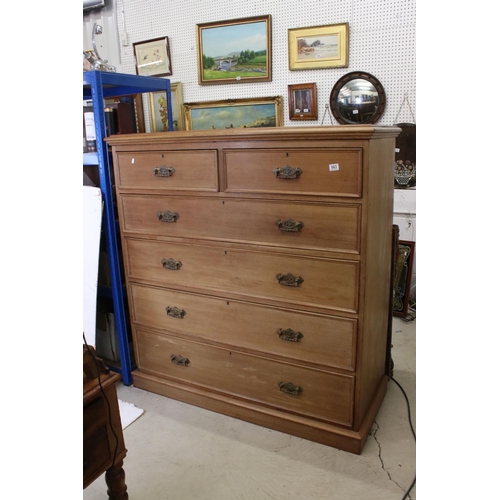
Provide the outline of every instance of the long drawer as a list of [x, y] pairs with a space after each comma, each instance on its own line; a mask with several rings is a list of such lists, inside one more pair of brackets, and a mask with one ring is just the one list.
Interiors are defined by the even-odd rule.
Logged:
[[203, 291], [225, 297], [229, 295], [258, 301], [265, 304], [279, 302], [290, 308], [297, 307], [321, 308], [331, 311], [343, 311], [356, 312], [358, 304], [359, 263], [355, 261], [320, 258], [309, 258], [271, 252], [245, 250], [227, 249], [217, 246], [184, 244], [164, 241], [154, 241], [126, 238], [129, 276], [133, 281], [145, 281], [168, 287]]
[[226, 176], [226, 192], [278, 193], [307, 195], [309, 194], [329, 196], [345, 196], [360, 197], [362, 192], [362, 148], [342, 149], [338, 148], [322, 149], [298, 149], [290, 148], [277, 150], [263, 149], [227, 150], [223, 151], [224, 165]]
[[121, 197], [122, 209], [122, 223], [125, 231], [153, 235], [218, 240], [259, 244], [301, 249], [312, 249], [353, 253], [359, 254], [360, 248], [360, 230], [361, 206], [354, 204], [326, 204], [244, 199], [227, 199], [180, 196], [147, 196], [125, 195]]
[[[263, 307], [253, 304], [134, 284], [130, 288], [132, 300], [132, 318], [135, 323], [163, 330], [170, 333], [180, 333], [204, 340], [228, 345], [228, 346], [296, 360], [306, 363], [350, 370], [354, 370], [354, 356], [357, 322], [353, 320], [280, 308]], [[182, 312], [178, 314], [172, 313], [173, 307]]]
[[354, 377], [295, 366], [231, 350], [214, 347], [170, 336], [159, 334], [136, 328], [136, 346], [138, 368], [142, 371], [223, 393], [236, 397], [262, 403], [281, 410], [347, 425], [352, 425]]
[[121, 188], [172, 190], [218, 191], [218, 181], [217, 150], [193, 150], [191, 151], [172, 151], [141, 153], [117, 153], [119, 163], [117, 185]]

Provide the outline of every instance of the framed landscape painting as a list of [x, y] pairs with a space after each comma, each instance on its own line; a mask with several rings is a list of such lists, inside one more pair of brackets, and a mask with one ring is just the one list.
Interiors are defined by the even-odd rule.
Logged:
[[283, 100], [281, 96], [274, 97], [252, 98], [194, 103], [184, 103], [183, 108], [184, 119], [186, 130], [200, 130], [242, 128], [283, 127]]
[[348, 23], [342, 23], [343, 24], [328, 25], [304, 28], [289, 29], [288, 34], [289, 70], [299, 70], [348, 67]]
[[248, 82], [268, 82], [272, 80], [271, 29], [271, 15], [200, 24], [197, 25], [198, 72], [200, 85]]

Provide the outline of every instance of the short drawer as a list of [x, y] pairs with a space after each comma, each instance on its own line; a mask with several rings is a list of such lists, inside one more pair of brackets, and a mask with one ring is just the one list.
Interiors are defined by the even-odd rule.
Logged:
[[289, 308], [320, 308], [329, 311], [342, 311], [357, 312], [359, 265], [358, 261], [320, 258], [310, 258], [272, 252], [241, 250], [205, 245], [195, 245], [134, 239], [126, 239], [129, 277], [134, 281], [145, 281], [167, 287], [209, 292], [224, 297], [233, 296], [270, 305], [280, 303]]
[[361, 206], [356, 204], [300, 203], [267, 200], [206, 198], [183, 196], [152, 196], [125, 195], [121, 196], [122, 222], [125, 231], [159, 236], [191, 238], [248, 243], [277, 246], [290, 248], [359, 253], [360, 249], [360, 230]]
[[171, 151], [144, 153], [118, 153], [117, 184], [119, 188], [149, 189], [164, 190], [178, 190], [187, 191], [191, 190], [204, 191], [218, 191], [218, 181], [217, 150], [201, 150], [179, 151]]
[[343, 149], [339, 148], [321, 149], [291, 149], [278, 149], [228, 150], [224, 151], [224, 166], [226, 177], [226, 192], [278, 193], [325, 196], [343, 196], [360, 197], [362, 193], [362, 148]]
[[215, 391], [261, 403], [278, 409], [328, 421], [351, 425], [354, 377], [295, 366], [261, 357], [248, 355], [234, 350], [223, 349], [164, 335], [136, 329], [136, 350], [138, 367], [142, 371]]
[[[291, 310], [287, 308], [266, 307], [254, 304], [134, 284], [130, 286], [133, 322], [171, 333], [179, 333], [212, 342], [238, 347], [243, 350], [249, 350], [264, 354], [297, 360], [306, 363], [350, 370], [354, 370], [354, 354], [357, 324], [355, 320]], [[184, 314], [169, 314], [174, 306]]]

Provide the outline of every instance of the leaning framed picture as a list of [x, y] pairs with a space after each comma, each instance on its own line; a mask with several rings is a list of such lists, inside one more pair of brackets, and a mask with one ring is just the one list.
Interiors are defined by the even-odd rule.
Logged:
[[298, 84], [288, 85], [288, 100], [289, 116], [290, 120], [317, 120], [318, 117], [317, 104], [316, 83], [306, 83], [302, 84]]
[[136, 74], [143, 76], [167, 76], [172, 75], [172, 67], [171, 63], [169, 42], [168, 37], [163, 37], [144, 41], [133, 43], [135, 60]]
[[[148, 94], [148, 104], [150, 120], [150, 126], [151, 132], [168, 132], [168, 111], [166, 95], [165, 91], [157, 91]], [[173, 130], [184, 130], [182, 108], [183, 101], [182, 92], [182, 85], [179, 81], [175, 83], [171, 83], [171, 98], [172, 114]]]
[[186, 130], [199, 130], [245, 128], [278, 127], [283, 126], [283, 100], [281, 96], [274, 97], [250, 98], [192, 103], [183, 103], [183, 109], [184, 119]]
[[342, 24], [327, 25], [304, 28], [294, 28], [288, 30], [288, 44], [289, 70], [298, 70], [315, 69], [348, 67], [348, 55], [349, 51], [348, 42], [348, 23], [340, 23]]
[[197, 48], [199, 85], [251, 82], [267, 82], [272, 81], [271, 26], [271, 15], [264, 15], [255, 17], [199, 24], [197, 26]]
[[411, 286], [415, 248], [415, 242], [399, 240], [398, 251], [395, 258], [394, 279], [393, 304], [393, 316], [406, 317], [408, 314], [409, 299]]

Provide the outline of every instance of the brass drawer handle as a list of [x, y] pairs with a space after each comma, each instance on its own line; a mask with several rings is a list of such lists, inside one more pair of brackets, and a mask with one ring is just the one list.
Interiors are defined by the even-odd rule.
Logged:
[[304, 280], [301, 276], [295, 277], [293, 274], [289, 273], [285, 275], [284, 275], [280, 273], [276, 275], [276, 279], [277, 279], [280, 285], [286, 286], [297, 287], [302, 283], [304, 282]]
[[168, 316], [178, 319], [183, 319], [187, 312], [183, 310], [176, 307], [172, 307], [168, 306], [165, 309]]
[[173, 354], [170, 356], [171, 362], [179, 366], [187, 366], [190, 362], [191, 361], [187, 358], [182, 357], [181, 355], [175, 355]]
[[182, 261], [176, 261], [172, 258], [168, 258], [170, 259], [162, 259], [161, 262], [162, 266], [164, 269], [175, 270], [179, 270], [182, 265]]
[[176, 170], [172, 167], [167, 167], [163, 165], [163, 166], [154, 168], [154, 175], [157, 177], [171, 177], [175, 171]]
[[299, 342], [302, 337], [303, 339], [304, 335], [300, 332], [295, 332], [294, 330], [290, 329], [286, 329], [284, 330], [280, 328], [278, 331], [279, 338], [286, 341], [297, 342]]
[[294, 395], [300, 395], [303, 389], [299, 386], [295, 386], [293, 383], [289, 382], [287, 383], [279, 382], [278, 384], [281, 391], [287, 394]]
[[287, 165], [286, 167], [282, 168], [274, 168], [273, 172], [277, 178], [284, 179], [295, 179], [299, 177], [303, 172], [302, 169], [298, 168], [294, 168]]
[[286, 221], [278, 220], [274, 223], [278, 226], [278, 229], [282, 231], [293, 232], [298, 232], [304, 227], [304, 223], [301, 221], [294, 221], [293, 219], [289, 218]]
[[162, 212], [158, 212], [158, 217], [159, 221], [168, 223], [173, 222], [177, 222], [179, 215], [177, 212], [171, 212], [167, 210], [168, 211]]

